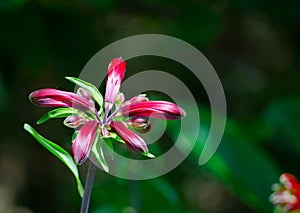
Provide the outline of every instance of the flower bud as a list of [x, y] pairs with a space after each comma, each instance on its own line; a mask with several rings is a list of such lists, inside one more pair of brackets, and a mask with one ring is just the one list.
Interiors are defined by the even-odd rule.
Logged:
[[94, 141], [97, 134], [97, 129], [99, 124], [97, 121], [93, 120], [85, 123], [81, 128], [73, 143], [72, 147], [72, 151], [74, 160], [75, 163], [79, 165], [83, 163], [88, 157], [92, 146]]
[[126, 68], [126, 62], [121, 58], [114, 58], [111, 62], [108, 67], [108, 75], [106, 84], [105, 99], [105, 110], [109, 112], [115, 103], [117, 96], [118, 95], [122, 80], [123, 80]]
[[70, 107], [82, 110], [90, 110], [91, 106], [89, 102], [84, 98], [76, 94], [69, 92], [59, 90], [50, 88], [45, 88], [47, 89], [42, 89], [32, 92], [29, 96], [30, 101], [34, 104], [38, 106], [45, 107]]
[[65, 125], [70, 128], [75, 128], [81, 125], [85, 122], [84, 118], [80, 117], [76, 115], [71, 115], [67, 117], [64, 121], [64, 125]]
[[143, 117], [135, 117], [125, 122], [127, 123], [127, 124], [131, 126], [136, 130], [139, 132], [144, 133], [149, 131], [150, 129], [150, 125], [149, 118]]
[[138, 135], [132, 131], [128, 129], [125, 123], [118, 121], [113, 121], [111, 125], [111, 126], [116, 132], [124, 141], [128, 147], [132, 150], [137, 151], [135, 152], [149, 153], [147, 145], [143, 138], [142, 138]]
[[80, 87], [77, 91], [77, 95], [78, 95], [84, 98], [90, 103], [91, 107], [95, 107], [94, 102], [94, 101], [91, 96], [89, 92], [85, 89]]
[[159, 118], [165, 120], [173, 120], [178, 119], [185, 116], [186, 114], [184, 110], [177, 105], [173, 103], [165, 101], [141, 101], [143, 102], [138, 102], [132, 103], [128, 105], [124, 105], [122, 108], [122, 112], [123, 116], [136, 117], [150, 117]]

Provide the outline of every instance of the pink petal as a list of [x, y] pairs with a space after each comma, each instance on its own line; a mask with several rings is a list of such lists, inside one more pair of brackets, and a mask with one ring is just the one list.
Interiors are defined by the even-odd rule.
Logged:
[[126, 68], [126, 62], [121, 58], [114, 58], [111, 62], [108, 67], [108, 75], [106, 85], [105, 101], [107, 106], [106, 105], [106, 110], [110, 110], [115, 102], [120, 88], [120, 86], [124, 77], [125, 72]]
[[91, 108], [91, 103], [83, 97], [80, 97], [80, 96], [73, 93], [59, 90], [50, 88], [45, 88], [47, 89], [43, 89], [37, 90], [33, 92], [29, 95], [29, 100], [30, 98], [31, 102], [39, 106], [44, 107], [54, 107], [58, 106], [67, 107], [71, 107], [76, 108], [82, 110], [87, 110]]
[[148, 149], [147, 145], [143, 138], [136, 134], [132, 131], [128, 129], [126, 125], [122, 122], [118, 121], [113, 121], [111, 125], [112, 127], [117, 133], [125, 142], [128, 147], [132, 150], [139, 152], [147, 153], [149, 152]]
[[76, 164], [81, 164], [86, 160], [89, 155], [92, 146], [96, 135], [97, 134], [97, 130], [99, 123], [95, 120], [91, 120], [93, 121], [89, 121], [83, 125], [79, 131], [78, 135], [76, 137], [72, 146], [73, 157]]
[[173, 103], [165, 101], [146, 101], [142, 102], [137, 102], [132, 104], [128, 106], [124, 106], [122, 109], [122, 113], [124, 116], [135, 117], [151, 117], [158, 118], [166, 120], [171, 120], [178, 119], [185, 116], [186, 114], [184, 110], [177, 105]]
[[295, 176], [291, 174], [287, 173], [283, 173], [280, 177], [280, 181], [286, 188], [287, 189], [289, 190], [300, 191], [300, 184]]

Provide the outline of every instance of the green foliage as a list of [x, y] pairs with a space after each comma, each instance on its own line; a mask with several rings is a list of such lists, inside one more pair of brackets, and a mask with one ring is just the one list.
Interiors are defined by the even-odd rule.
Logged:
[[94, 85], [82, 80], [78, 78], [72, 77], [66, 77], [66, 79], [72, 82], [78, 86], [83, 88], [87, 90], [95, 101], [99, 104], [101, 110], [103, 107], [103, 99], [102, 95], [99, 91]]
[[53, 110], [48, 112], [37, 121], [37, 124], [42, 124], [50, 119], [55, 118], [63, 118], [73, 114], [77, 114], [79, 111], [79, 110], [72, 108], [57, 108]]
[[94, 142], [92, 149], [93, 150], [91, 150], [99, 164], [104, 170], [104, 171], [108, 172], [109, 170], [108, 164], [107, 163], [104, 157], [103, 151], [102, 149], [102, 145], [103, 141], [101, 140], [100, 139], [99, 135], [97, 135]]
[[80, 180], [78, 170], [76, 165], [72, 157], [68, 152], [58, 145], [45, 138], [42, 136], [37, 132], [29, 125], [28, 124], [24, 124], [24, 129], [28, 132], [43, 146], [67, 166], [73, 174], [76, 180], [78, 191], [82, 198], [84, 190]]

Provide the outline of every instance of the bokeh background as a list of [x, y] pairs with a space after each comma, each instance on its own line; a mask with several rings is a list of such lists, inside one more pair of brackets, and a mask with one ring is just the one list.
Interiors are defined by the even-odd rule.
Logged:
[[[197, 145], [187, 159], [178, 167], [169, 173], [159, 178], [143, 181], [130, 181], [117, 178], [106, 174], [100, 170], [97, 171], [91, 203], [90, 212], [97, 213], [113, 212], [134, 213], [138, 212], [153, 213], [199, 212], [214, 213], [268, 213], [274, 211], [268, 197], [271, 192], [271, 185], [277, 181], [281, 172], [290, 172], [299, 177], [300, 147], [300, 83], [299, 65], [300, 1], [238, 0], [214, 0], [210, 1], [192, 0], [146, 0], [121, 1], [117, 0], [78, 0], [74, 1], [44, 0], [0, 0], [0, 107], [1, 123], [0, 146], [0, 213], [28, 212], [47, 213], [78, 212], [80, 207], [80, 198], [77, 192], [74, 179], [66, 167], [49, 153], [28, 134], [22, 129], [25, 121], [31, 124], [42, 134], [69, 150], [72, 131], [63, 126], [60, 120], [54, 120], [40, 126], [35, 125], [35, 121], [48, 110], [30, 105], [27, 94], [36, 89], [48, 87], [70, 90], [74, 87], [63, 76], [78, 76], [87, 61], [99, 50], [114, 41], [136, 34], [155, 33], [170, 35], [184, 40], [198, 48], [213, 65], [223, 85], [226, 95], [228, 110], [228, 118], [225, 133], [221, 144], [216, 154], [206, 165], [200, 167], [197, 163], [202, 145]], [[158, 69], [167, 71], [181, 78], [189, 87], [197, 98], [201, 119], [200, 134], [207, 134], [210, 121], [210, 111], [207, 97], [202, 86], [187, 69], [173, 61], [157, 57], [142, 57], [128, 61], [128, 75], [147, 69]], [[172, 138], [176, 133], [170, 124], [163, 139], [165, 148], [172, 145]], [[85, 176], [86, 165], [80, 167], [82, 180]]]

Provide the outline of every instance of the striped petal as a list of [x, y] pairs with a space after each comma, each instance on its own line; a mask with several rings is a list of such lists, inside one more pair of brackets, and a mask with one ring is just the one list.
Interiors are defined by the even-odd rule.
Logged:
[[129, 105], [125, 105], [122, 109], [122, 113], [124, 116], [135, 117], [151, 117], [158, 118], [166, 120], [171, 120], [178, 119], [185, 116], [186, 114], [184, 110], [177, 105], [173, 103], [165, 101], [144, 101], [142, 102], [137, 102]]
[[76, 137], [72, 146], [73, 157], [76, 164], [82, 164], [88, 157], [92, 146], [96, 135], [97, 135], [97, 131], [99, 123], [95, 120], [91, 120], [93, 121], [89, 121], [83, 125], [79, 131], [78, 135]]
[[123, 80], [126, 68], [126, 62], [121, 58], [116, 58], [112, 60], [108, 67], [108, 75], [106, 85], [105, 99], [106, 105], [105, 107], [107, 111], [110, 111], [116, 100], [122, 81]]
[[34, 91], [29, 96], [30, 101], [34, 104], [38, 106], [45, 107], [69, 107], [76, 108], [82, 110], [88, 110], [92, 108], [90, 107], [93, 107], [89, 101], [83, 97], [80, 97], [80, 96], [73, 93], [59, 90], [50, 88], [45, 88], [47, 89], [42, 89]]
[[132, 131], [128, 129], [126, 125], [122, 122], [118, 121], [113, 121], [111, 125], [111, 126], [117, 133], [125, 142], [126, 144], [131, 150], [144, 153], [149, 153], [147, 145], [143, 138], [136, 134]]

